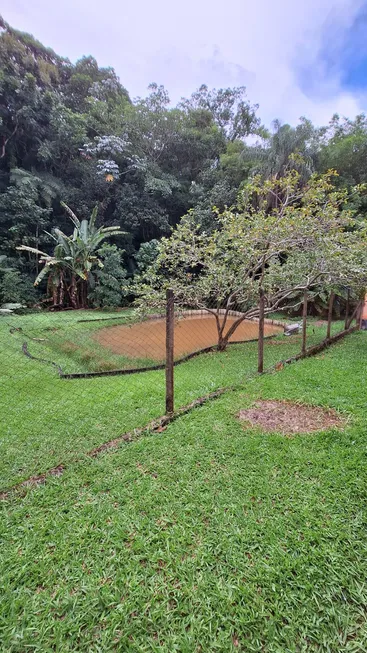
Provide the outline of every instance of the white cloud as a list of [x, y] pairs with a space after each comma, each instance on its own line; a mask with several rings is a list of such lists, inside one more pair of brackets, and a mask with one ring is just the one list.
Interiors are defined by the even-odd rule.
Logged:
[[[43, 42], [73, 60], [84, 54], [93, 54], [101, 65], [113, 65], [132, 96], [143, 95], [148, 84], [152, 81], [165, 84], [174, 102], [190, 93], [202, 83], [215, 87], [246, 84], [250, 101], [260, 103], [260, 116], [267, 125], [275, 117], [294, 123], [303, 114], [322, 125], [336, 112], [352, 116], [363, 109], [364, 99], [343, 91], [337, 75], [326, 81], [319, 68], [318, 53], [325, 36], [325, 24], [333, 24], [332, 37], [337, 40], [353, 21], [363, 0], [259, 0], [255, 3], [248, 0], [189, 0], [184, 3], [176, 3], [171, 0], [142, 1], [112, 0], [105, 4], [91, 0], [68, 0], [52, 6], [45, 0], [3, 0], [4, 18], [15, 27], [32, 33]], [[320, 82], [320, 93], [307, 98], [302, 86], [298, 71], [307, 67], [310, 75]]]

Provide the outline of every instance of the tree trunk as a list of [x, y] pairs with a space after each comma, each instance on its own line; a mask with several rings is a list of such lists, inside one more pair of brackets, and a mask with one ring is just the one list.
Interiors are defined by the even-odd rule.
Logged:
[[245, 316], [242, 317], [238, 318], [230, 327], [224, 337], [223, 335], [223, 331], [222, 329], [220, 333], [219, 331], [218, 342], [218, 349], [222, 351], [225, 349], [232, 335], [234, 334], [238, 327], [246, 318]]
[[87, 280], [82, 280], [80, 283], [79, 289], [80, 301], [79, 303], [80, 307], [84, 309], [87, 308], [87, 284], [88, 284]]
[[221, 337], [218, 339], [218, 343], [217, 347], [218, 351], [225, 351], [226, 347], [227, 347], [228, 341], [226, 338]]
[[62, 272], [60, 275], [59, 295], [59, 302], [60, 306], [63, 306], [64, 302], [64, 294], [65, 290], [64, 285], [64, 280]]
[[70, 294], [70, 299], [72, 308], [77, 309], [78, 307], [78, 297], [76, 279], [74, 274], [73, 274], [71, 279]]
[[[36, 249], [39, 249], [39, 226], [37, 223], [36, 230]], [[39, 272], [39, 259], [37, 255], [36, 257], [36, 276], [38, 276]]]
[[224, 331], [225, 327], [227, 321], [229, 308], [227, 307], [226, 311], [221, 322], [218, 308], [216, 315], [215, 316], [218, 336], [218, 342], [217, 347], [218, 351], [224, 351], [228, 343], [228, 336], [223, 336]]
[[47, 293], [52, 296], [52, 302], [53, 306], [56, 306], [58, 302], [58, 288], [55, 284], [53, 280], [51, 274], [48, 278], [47, 287]]

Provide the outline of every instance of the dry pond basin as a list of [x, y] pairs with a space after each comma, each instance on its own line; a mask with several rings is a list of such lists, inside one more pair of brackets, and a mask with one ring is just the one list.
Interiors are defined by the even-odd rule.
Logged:
[[[159, 361], [164, 360], [165, 356], [166, 336], [166, 320], [162, 319], [149, 319], [136, 323], [103, 328], [96, 332], [93, 337], [100, 344], [116, 354], [124, 355], [130, 358], [147, 358]], [[218, 336], [215, 318], [211, 314], [183, 316], [175, 320], [174, 337], [174, 352], [176, 358], [208, 347], [216, 345]], [[257, 339], [259, 330], [258, 323], [254, 321], [245, 320], [239, 325], [229, 342], [240, 342]], [[273, 324], [265, 324], [265, 335], [268, 336], [282, 333], [283, 327]], [[226, 325], [227, 330], [237, 318], [229, 315]]]

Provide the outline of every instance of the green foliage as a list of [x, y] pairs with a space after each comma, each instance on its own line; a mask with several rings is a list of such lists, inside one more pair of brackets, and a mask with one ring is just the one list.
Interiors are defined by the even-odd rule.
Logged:
[[320, 144], [321, 132], [316, 129], [311, 122], [305, 118], [301, 118], [300, 122], [295, 128], [287, 124], [283, 124], [278, 120], [273, 120], [273, 131], [269, 133], [264, 133], [261, 141], [252, 146], [245, 146], [242, 153], [243, 163], [256, 173], [266, 178], [276, 175], [278, 177], [283, 176], [290, 166], [296, 168], [300, 175], [300, 184], [305, 184], [313, 172], [319, 169]]
[[[222, 172], [215, 173], [220, 157], [226, 150], [227, 144], [259, 129], [254, 106], [249, 105], [243, 89], [208, 90], [179, 107], [170, 108], [167, 90], [153, 83], [146, 98], [139, 98], [133, 103], [112, 69], [100, 68], [93, 56], [84, 57], [74, 65], [44, 47], [29, 35], [20, 33], [4, 22], [0, 39], [0, 192], [4, 195], [0, 227], [1, 251], [8, 254], [20, 244], [48, 250], [51, 241], [43, 237], [42, 230], [50, 231], [55, 223], [65, 231], [65, 217], [59, 207], [60, 198], [65, 198], [68, 204], [78, 207], [78, 215], [87, 219], [97, 201], [101, 208], [101, 219], [106, 226], [117, 224], [127, 232], [125, 247], [129, 265], [133, 267], [133, 255], [142, 243], [164, 236], [193, 205], [192, 182], [202, 184], [201, 175], [214, 171], [208, 188], [203, 184], [203, 194], [222, 181]], [[225, 176], [232, 178], [227, 184], [233, 197], [242, 178], [242, 169], [236, 173], [232, 168]], [[16, 171], [21, 171], [34, 186], [28, 191]], [[210, 220], [211, 213], [210, 195], [205, 206]], [[31, 269], [35, 264], [34, 258], [23, 262]]]
[[123, 235], [119, 227], [96, 227], [96, 221], [98, 210], [98, 205], [93, 209], [90, 219], [79, 220], [72, 210], [65, 203], [61, 203], [74, 226], [73, 234], [69, 236], [58, 228], [54, 228], [53, 233], [48, 234], [56, 244], [52, 256], [36, 248], [22, 245], [16, 249], [20, 251], [29, 252], [40, 257], [39, 262], [44, 266], [34, 282], [36, 287], [44, 278], [48, 278], [48, 291], [53, 300], [53, 305], [64, 306], [65, 303], [73, 308], [86, 307], [88, 299], [87, 295], [88, 285], [95, 281], [91, 272], [96, 265], [103, 269], [103, 263], [96, 254], [101, 243], [107, 238]]
[[140, 246], [139, 250], [135, 256], [135, 260], [137, 265], [138, 270], [141, 274], [143, 272], [154, 263], [158, 255], [159, 247], [159, 241], [155, 239], [151, 240], [151, 241], [144, 243]]
[[[207, 234], [196, 224], [193, 212], [184, 217], [169, 239], [163, 238], [160, 244], [158, 258], [137, 283], [138, 305], [143, 312], [149, 307], [163, 306], [167, 286], [173, 289], [176, 303], [207, 311], [214, 315], [217, 324], [219, 349], [225, 348], [230, 337], [243, 319], [257, 317], [259, 313], [258, 303], [260, 291], [266, 295], [266, 313], [272, 312], [291, 300], [296, 301], [298, 292], [318, 286], [329, 288], [341, 285], [352, 287], [359, 293], [367, 284], [367, 231], [365, 225], [355, 222], [351, 209], [345, 208], [349, 194], [344, 190], [338, 191], [333, 184], [335, 174], [313, 175], [306, 186], [301, 186], [301, 173], [290, 167], [281, 178], [274, 177], [264, 182], [259, 175], [247, 184], [240, 195], [238, 212], [227, 210], [217, 216], [218, 228]], [[227, 318], [231, 310], [241, 310], [242, 314], [231, 326], [227, 327]]]
[[7, 270], [2, 273], [0, 269], [0, 303], [10, 303], [33, 304], [37, 299], [37, 293], [32, 283], [31, 279], [23, 274], [21, 274], [19, 270]]
[[10, 184], [5, 192], [0, 194], [0, 219], [1, 245], [1, 252], [10, 257], [14, 256], [16, 246], [21, 242], [30, 246], [37, 247], [41, 244], [40, 238], [45, 244], [46, 240], [41, 231], [47, 226], [50, 213], [49, 202], [46, 198], [42, 182], [40, 178], [20, 170], [14, 169], [10, 178]]
[[91, 292], [87, 295], [91, 305], [97, 308], [114, 307], [118, 307], [123, 305], [127, 294], [129, 286], [127, 278], [127, 273], [123, 265], [122, 260], [123, 251], [119, 250], [116, 245], [112, 245], [105, 243], [97, 252], [99, 258], [102, 263], [103, 267], [96, 270], [93, 274], [93, 286]]
[[[321, 169], [325, 170], [329, 168], [333, 168], [337, 170], [339, 174], [339, 185], [345, 187], [350, 187], [359, 184], [363, 184], [367, 182], [367, 170], [366, 166], [367, 148], [367, 120], [365, 115], [361, 114], [354, 119], [356, 120], [345, 119], [341, 120], [338, 115], [334, 116], [328, 127], [322, 130], [323, 138], [320, 156], [320, 165]], [[356, 209], [362, 218], [367, 215], [367, 200], [365, 196], [352, 198], [352, 207]]]
[[183, 100], [181, 106], [186, 110], [197, 109], [209, 112], [213, 117], [216, 123], [230, 141], [243, 138], [260, 130], [260, 121], [256, 116], [256, 112], [258, 105], [252, 106], [247, 98], [245, 87], [209, 90], [204, 83], [196, 92], [194, 92], [189, 100]]
[[[340, 173], [339, 185], [349, 187], [365, 181], [366, 121], [364, 116], [342, 121], [336, 116], [327, 128], [317, 129], [305, 117], [294, 127], [275, 121], [272, 133], [266, 132], [257, 116], [257, 105], [250, 102], [244, 87], [209, 89], [205, 84], [175, 107], [171, 106], [167, 90], [157, 84], [151, 84], [147, 96], [132, 101], [112, 68], [101, 68], [92, 56], [85, 56], [74, 64], [45, 47], [30, 35], [15, 30], [2, 20], [0, 39], [0, 253], [12, 257], [17, 246], [24, 245], [50, 253], [53, 244], [48, 234], [56, 224], [64, 233], [67, 228], [67, 219], [60, 206], [61, 198], [76, 208], [81, 219], [88, 219], [95, 205], [99, 205], [101, 222], [107, 226], [117, 225], [126, 232], [123, 243], [127, 268], [132, 272], [135, 265], [135, 255], [141, 244], [167, 236], [183, 215], [192, 210], [193, 221], [208, 233], [218, 229], [217, 208], [221, 214], [227, 206], [237, 210], [237, 195], [254, 173], [259, 173], [264, 180], [274, 175], [282, 178], [291, 165], [299, 172], [301, 185], [305, 185], [315, 169], [322, 172], [334, 166]], [[37, 260], [32, 252], [20, 254], [19, 269], [38, 274]], [[362, 217], [366, 214], [366, 200], [360, 196], [349, 201]]]

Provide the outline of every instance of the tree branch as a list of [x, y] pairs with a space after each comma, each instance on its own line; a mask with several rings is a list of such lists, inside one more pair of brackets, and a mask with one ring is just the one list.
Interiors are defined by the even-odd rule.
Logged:
[[0, 159], [4, 158], [6, 153], [6, 147], [11, 138], [16, 134], [18, 127], [18, 122], [16, 122], [14, 129], [7, 139], [4, 135], [3, 139], [3, 143], [1, 149]]

